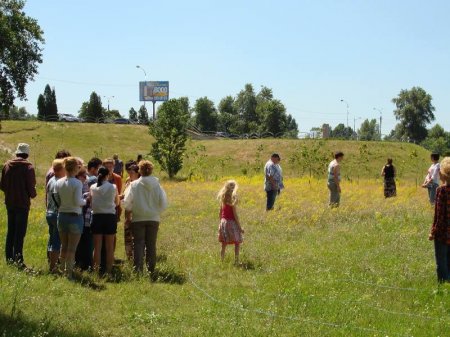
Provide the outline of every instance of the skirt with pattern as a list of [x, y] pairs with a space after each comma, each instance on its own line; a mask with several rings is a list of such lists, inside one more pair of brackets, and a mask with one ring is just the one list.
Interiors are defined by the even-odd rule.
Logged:
[[396, 185], [395, 178], [385, 178], [384, 181], [384, 196], [387, 198], [396, 196]]
[[219, 225], [219, 231], [218, 238], [219, 242], [227, 244], [239, 244], [243, 242], [243, 238], [241, 233], [240, 228], [237, 223], [233, 220], [229, 220], [225, 219], [222, 218]]

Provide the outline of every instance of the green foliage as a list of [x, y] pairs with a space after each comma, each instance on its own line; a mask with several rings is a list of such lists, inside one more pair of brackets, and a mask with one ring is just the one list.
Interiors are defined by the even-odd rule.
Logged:
[[183, 157], [185, 150], [185, 145], [187, 138], [186, 129], [189, 118], [189, 104], [186, 98], [172, 99], [162, 104], [158, 110], [158, 118], [150, 123], [150, 134], [156, 139], [152, 145], [151, 154], [160, 165], [163, 171], [167, 173], [171, 179], [183, 168]]
[[288, 161], [292, 165], [296, 167], [299, 174], [308, 174], [310, 178], [315, 177], [321, 177], [325, 176], [325, 174], [328, 162], [330, 159], [330, 155], [324, 149], [325, 142], [322, 140], [309, 140], [304, 143], [297, 146], [294, 152], [290, 157]]
[[377, 124], [377, 120], [375, 119], [370, 120], [370, 122], [367, 118], [361, 125], [359, 131], [358, 129], [358, 134], [359, 140], [371, 141], [380, 139], [379, 134], [379, 124]]
[[421, 143], [427, 136], [427, 132], [426, 125], [432, 122], [435, 118], [433, 112], [435, 108], [432, 104], [432, 97], [423, 89], [419, 87], [414, 87], [409, 90], [402, 90], [397, 97], [392, 99], [392, 101], [396, 106], [394, 113], [396, 119], [400, 121], [401, 128], [397, 130], [400, 137], [405, 136], [410, 141]]
[[7, 111], [7, 114], [3, 117], [4, 119], [17, 120], [22, 120], [29, 119], [30, 117], [25, 107], [20, 107], [20, 108], [14, 105], [5, 111]]
[[37, 116], [39, 120], [48, 121], [58, 121], [58, 110], [57, 106], [55, 88], [51, 89], [49, 84], [47, 84], [44, 89], [44, 93], [39, 95], [37, 102], [38, 112], [38, 116]]
[[149, 123], [149, 118], [147, 109], [145, 105], [141, 105], [138, 112], [138, 123], [142, 125], [148, 125]]
[[118, 118], [122, 118], [122, 117], [119, 111], [115, 109], [111, 109], [113, 110], [105, 110], [104, 113], [104, 118], [107, 120], [112, 121]]
[[450, 155], [450, 133], [445, 131], [439, 124], [437, 124], [428, 131], [428, 135], [426, 139], [420, 144], [432, 152], [438, 153], [442, 155]]
[[331, 131], [331, 138], [340, 139], [350, 140], [353, 136], [353, 132], [352, 128], [348, 127], [347, 128], [344, 124], [340, 123]]
[[42, 44], [44, 43], [43, 32], [35, 19], [26, 16], [23, 10], [25, 2], [20, 0], [1, 0], [0, 5], [0, 110], [4, 110], [7, 107], [12, 106], [15, 98], [25, 99], [26, 95], [25, 88], [28, 81], [33, 80], [38, 71], [38, 64], [42, 62]]
[[138, 117], [137, 112], [132, 106], [129, 111], [129, 119], [131, 123], [137, 123], [138, 121]]
[[197, 126], [203, 131], [217, 131], [218, 117], [217, 112], [213, 102], [206, 97], [203, 97], [196, 100], [193, 110], [195, 113], [195, 122]]
[[89, 102], [83, 102], [83, 103], [79, 111], [79, 117], [87, 121], [92, 122], [103, 122], [105, 118], [104, 109], [102, 106], [101, 98], [96, 92], [92, 92], [90, 96]]

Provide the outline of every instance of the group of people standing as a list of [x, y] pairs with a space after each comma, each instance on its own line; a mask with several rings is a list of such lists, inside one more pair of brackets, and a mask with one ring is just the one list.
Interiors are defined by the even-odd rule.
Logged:
[[[144, 256], [146, 257], [146, 265], [149, 272], [153, 273], [156, 263], [156, 241], [161, 213], [167, 206], [167, 197], [157, 178], [152, 176], [153, 164], [146, 160], [135, 161], [131, 160], [124, 165], [128, 175], [123, 189], [123, 164], [118, 158], [101, 160], [94, 157], [85, 165], [82, 159], [71, 156], [68, 151], [62, 150], [57, 153], [46, 177], [46, 216], [49, 232], [47, 249], [50, 272], [63, 273], [72, 279], [74, 267], [111, 273], [115, 254], [117, 225], [121, 218], [122, 208], [125, 209], [124, 233], [126, 255], [133, 263], [136, 271], [142, 272]], [[28, 144], [20, 143], [16, 152], [16, 158], [6, 162], [3, 168], [0, 186], [5, 194], [5, 200], [8, 216], [8, 229], [6, 241], [6, 259], [8, 263], [14, 263], [22, 268], [26, 268], [23, 257], [23, 243], [26, 232], [31, 199], [36, 197], [36, 181], [34, 168], [28, 160], [30, 149]]]
[[[125, 253], [137, 272], [142, 272], [145, 258], [147, 270], [153, 274], [156, 263], [156, 243], [161, 214], [167, 206], [167, 197], [157, 178], [152, 176], [153, 164], [139, 156], [137, 160], [130, 160], [124, 164], [115, 154], [112, 159], [101, 160], [94, 157], [85, 165], [82, 159], [72, 156], [68, 151], [62, 150], [57, 153], [46, 177], [46, 217], [49, 233], [47, 249], [50, 272], [63, 273], [71, 279], [75, 265], [82, 270], [89, 269], [111, 273], [115, 257], [117, 226], [125, 209], [124, 230]], [[34, 168], [28, 160], [30, 149], [28, 144], [22, 143], [17, 146], [16, 157], [6, 162], [2, 170], [0, 189], [4, 191], [8, 219], [5, 252], [7, 263], [14, 263], [24, 269], [23, 244], [27, 229], [30, 200], [36, 197], [36, 180]], [[438, 280], [444, 282], [450, 282], [450, 157], [446, 157], [439, 164], [439, 155], [432, 153], [431, 158], [432, 163], [422, 186], [428, 189], [429, 201], [436, 208], [429, 239], [434, 241]], [[239, 219], [237, 208], [238, 199], [237, 194], [238, 186], [235, 180], [228, 180], [217, 195], [220, 204], [218, 238], [221, 245], [221, 257], [223, 261], [227, 245], [235, 245], [235, 262], [239, 264], [239, 254], [244, 232]], [[264, 187], [266, 194], [266, 211], [274, 210], [275, 201], [284, 188], [280, 154], [274, 153], [264, 166]], [[329, 207], [338, 207], [340, 203], [341, 185], [341, 163], [345, 154], [337, 151], [328, 167], [327, 185], [329, 190]], [[384, 178], [384, 194], [386, 198], [396, 196], [396, 170], [390, 157], [380, 173]], [[128, 176], [123, 187], [124, 170]]]

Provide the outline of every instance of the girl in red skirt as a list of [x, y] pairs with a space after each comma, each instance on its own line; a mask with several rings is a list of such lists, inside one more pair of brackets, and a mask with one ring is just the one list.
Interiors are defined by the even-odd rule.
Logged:
[[240, 245], [243, 241], [242, 235], [245, 231], [241, 227], [236, 207], [237, 201], [237, 191], [238, 187], [236, 182], [233, 180], [228, 180], [218, 194], [218, 199], [221, 205], [219, 216], [220, 220], [218, 238], [222, 245], [221, 252], [221, 259], [224, 260], [226, 246], [229, 244], [235, 244], [235, 264], [239, 264], [239, 253]]

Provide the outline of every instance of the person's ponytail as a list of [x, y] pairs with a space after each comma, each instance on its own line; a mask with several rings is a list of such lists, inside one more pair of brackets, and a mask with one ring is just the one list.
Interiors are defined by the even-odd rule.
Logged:
[[105, 167], [100, 167], [98, 171], [97, 182], [97, 186], [100, 187], [108, 176], [109, 176], [109, 169]]

